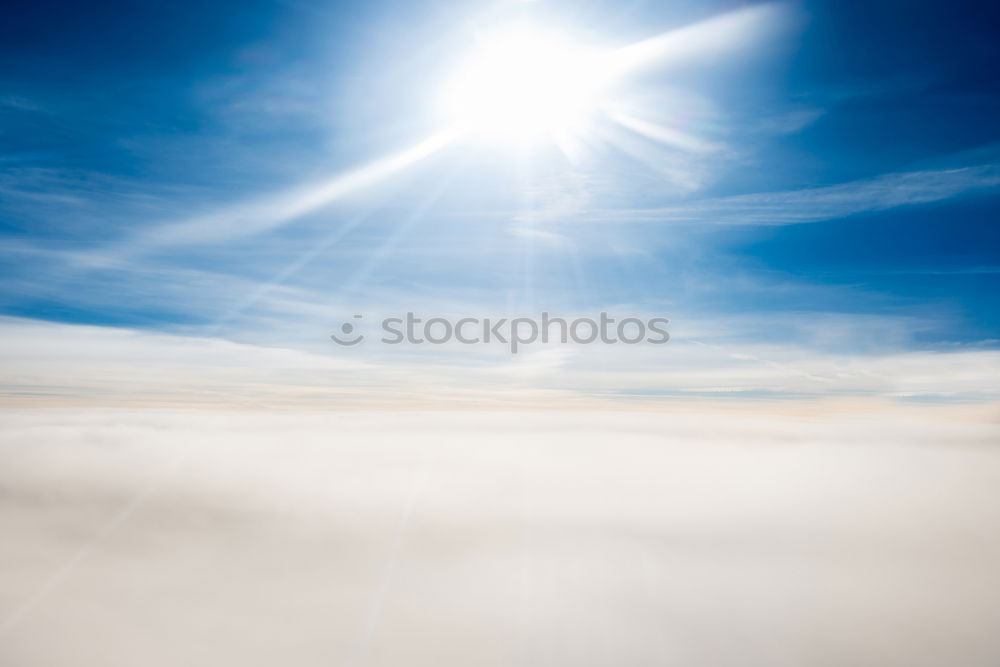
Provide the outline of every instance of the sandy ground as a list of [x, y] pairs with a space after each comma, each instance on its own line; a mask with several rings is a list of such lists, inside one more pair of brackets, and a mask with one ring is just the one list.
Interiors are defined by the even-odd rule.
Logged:
[[6, 667], [391, 666], [539, 666], [995, 667], [1000, 661], [1000, 426], [986, 421], [853, 417], [793, 417], [627, 414], [246, 414], [30, 410], [4, 413], [0, 430], [0, 663]]

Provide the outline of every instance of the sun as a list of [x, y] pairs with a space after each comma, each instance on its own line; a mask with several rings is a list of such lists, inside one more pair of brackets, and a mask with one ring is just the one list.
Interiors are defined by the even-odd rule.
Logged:
[[558, 36], [523, 28], [503, 32], [481, 41], [477, 50], [459, 66], [445, 87], [441, 100], [442, 111], [450, 123], [469, 133], [501, 142], [535, 142], [574, 131], [585, 125], [597, 110], [605, 83], [599, 52], [575, 45]]

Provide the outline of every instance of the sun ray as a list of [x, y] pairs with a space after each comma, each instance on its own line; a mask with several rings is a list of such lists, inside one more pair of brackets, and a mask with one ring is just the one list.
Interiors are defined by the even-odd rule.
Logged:
[[292, 189], [263, 199], [237, 205], [218, 212], [162, 227], [144, 239], [140, 246], [156, 248], [160, 246], [214, 241], [272, 231], [346, 196], [375, 185], [437, 152], [457, 139], [461, 133], [456, 127], [438, 132], [406, 149], [333, 177], [321, 183]]
[[785, 29], [791, 14], [786, 3], [774, 2], [761, 4], [733, 11], [649, 38], [618, 49], [608, 60], [606, 76], [621, 79], [649, 66], [655, 66], [658, 71], [692, 62], [720, 56], [727, 56], [746, 49], [763, 38]]
[[405, 236], [417, 223], [424, 219], [429, 209], [437, 202], [452, 183], [458, 171], [457, 165], [448, 175], [438, 180], [436, 184], [398, 225], [380, 246], [369, 252], [366, 260], [338, 290], [334, 300], [338, 302], [362, 287], [377, 267], [389, 257]]
[[715, 152], [721, 149], [721, 145], [700, 138], [694, 135], [666, 125], [643, 119], [622, 111], [615, 111], [608, 114], [610, 119], [629, 130], [660, 143], [684, 152], [702, 154]]

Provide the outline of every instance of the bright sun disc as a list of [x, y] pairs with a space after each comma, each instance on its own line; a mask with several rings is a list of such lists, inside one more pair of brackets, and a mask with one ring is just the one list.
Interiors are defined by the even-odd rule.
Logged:
[[566, 132], [583, 123], [595, 108], [603, 79], [598, 68], [598, 58], [594, 53], [568, 44], [556, 38], [522, 30], [499, 35], [482, 43], [479, 49], [457, 72], [445, 90], [443, 101], [444, 113], [462, 129], [500, 140], [534, 140]]

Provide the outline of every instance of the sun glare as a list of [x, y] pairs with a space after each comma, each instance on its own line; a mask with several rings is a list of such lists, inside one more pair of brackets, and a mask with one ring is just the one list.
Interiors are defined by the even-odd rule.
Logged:
[[600, 71], [600, 58], [592, 51], [572, 45], [557, 37], [528, 30], [518, 30], [497, 35], [481, 43], [478, 50], [457, 71], [446, 88], [442, 101], [443, 111], [450, 121], [466, 131], [490, 139], [519, 142], [535, 141], [567, 132], [585, 124], [596, 108], [604, 80]]

